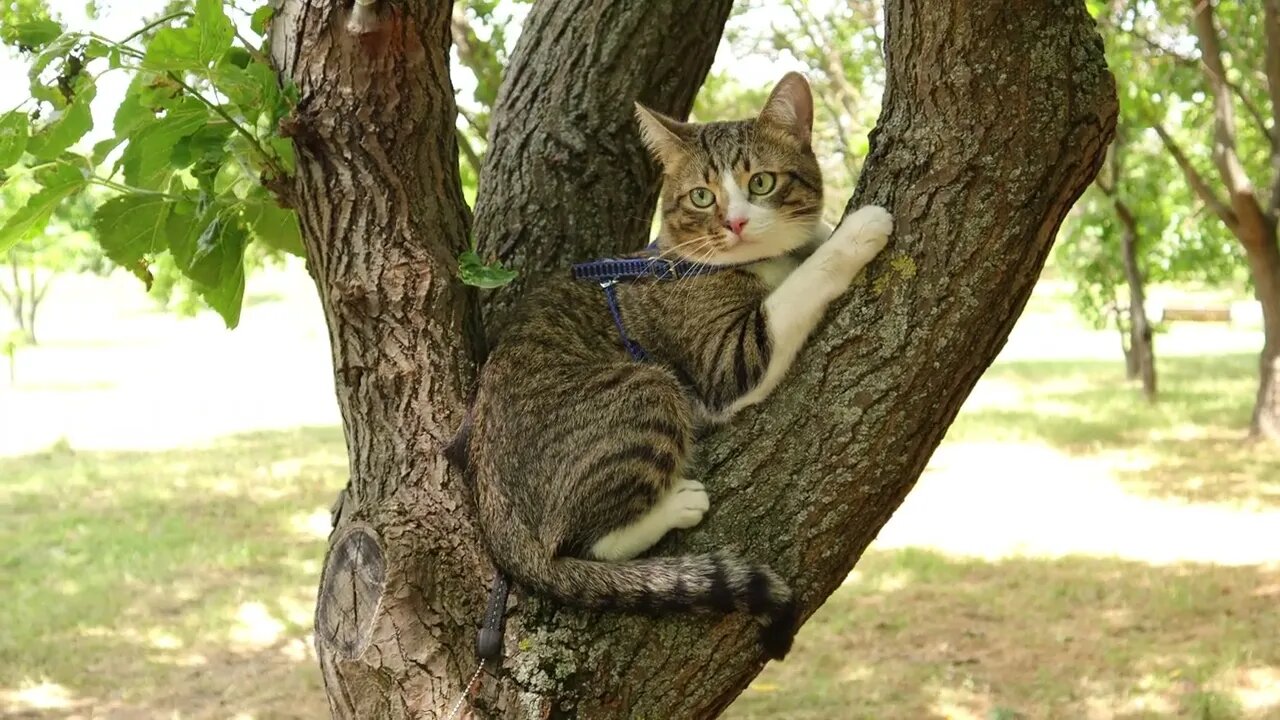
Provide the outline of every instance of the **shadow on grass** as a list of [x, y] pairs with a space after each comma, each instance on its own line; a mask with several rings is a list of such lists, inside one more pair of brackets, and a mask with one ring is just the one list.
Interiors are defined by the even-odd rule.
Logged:
[[1071, 454], [1122, 452], [1134, 454], [1133, 467], [1117, 472], [1118, 479], [1134, 490], [1151, 496], [1197, 502], [1223, 502], [1280, 507], [1280, 448], [1246, 441], [1257, 381], [1257, 355], [1235, 355], [1158, 358], [1160, 397], [1153, 406], [1143, 400], [1137, 387], [1124, 379], [1122, 364], [1112, 361], [1022, 361], [993, 364], [974, 395], [981, 400], [983, 388], [1007, 391], [1014, 399], [1004, 396], [997, 402], [977, 402], [964, 409], [947, 435], [949, 441], [1039, 441]]
[[158, 452], [80, 452], [66, 448], [0, 461], [0, 567], [7, 589], [0, 619], [0, 714], [22, 717], [64, 717], [70, 714], [116, 717], [231, 717], [243, 712], [256, 717], [321, 717], [326, 706], [309, 641], [314, 593], [318, 579], [330, 504], [345, 478], [346, 458], [340, 431], [334, 427], [237, 435], [200, 447]]
[[1091, 557], [989, 561], [955, 558], [927, 550], [869, 551], [844, 587], [840, 588], [802, 630], [787, 661], [769, 665], [724, 717], [739, 720], [826, 720], [832, 718], [1194, 718], [1198, 720], [1280, 717], [1280, 600], [1280, 569], [1186, 565], [1164, 567]]

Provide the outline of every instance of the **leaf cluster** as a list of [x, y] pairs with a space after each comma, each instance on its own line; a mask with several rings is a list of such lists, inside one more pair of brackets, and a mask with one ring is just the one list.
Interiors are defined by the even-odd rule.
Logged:
[[[28, 59], [30, 96], [19, 107], [0, 114], [0, 167], [11, 177], [32, 180], [39, 188], [0, 224], [0, 252], [40, 235], [59, 207], [85, 195], [91, 187], [107, 188], [111, 194], [92, 214], [93, 235], [108, 259], [150, 284], [151, 266], [165, 254], [230, 328], [238, 323], [244, 293], [246, 248], [256, 241], [273, 252], [303, 254], [297, 218], [269, 188], [287, 187], [294, 161], [292, 145], [280, 135], [279, 125], [297, 103], [297, 91], [271, 68], [261, 46], [271, 11], [266, 5], [235, 22], [219, 0], [197, 0], [191, 5], [182, 4], [118, 42], [91, 32], [68, 31], [38, 5], [28, 11], [9, 11], [3, 39]], [[111, 134], [85, 151], [82, 142], [94, 126], [90, 109], [100, 76], [113, 71], [129, 75], [129, 87], [113, 118]]]

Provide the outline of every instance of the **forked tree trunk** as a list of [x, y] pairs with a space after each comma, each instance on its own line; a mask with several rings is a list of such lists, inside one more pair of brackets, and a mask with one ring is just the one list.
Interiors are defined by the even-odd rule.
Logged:
[[[952, 7], [888, 2], [888, 82], [883, 115], [853, 205], [878, 201], [895, 211], [899, 227], [887, 252], [838, 307], [774, 399], [706, 442], [704, 455], [713, 508], [702, 527], [658, 548], [672, 553], [726, 545], [774, 566], [798, 588], [806, 617], [832, 592], [911, 487], [973, 385], [1001, 347], [1029, 294], [1061, 220], [1096, 172], [1115, 125], [1115, 93], [1092, 22], [1078, 0], [1053, 0], [1010, 8], [992, 1]], [[295, 191], [312, 272], [325, 307], [351, 464], [351, 479], [337, 510], [317, 609], [317, 642], [333, 715], [345, 718], [444, 718], [474, 669], [473, 638], [490, 575], [457, 480], [440, 455], [461, 415], [480, 351], [477, 299], [454, 280], [454, 257], [466, 244], [466, 216], [457, 182], [454, 110], [447, 72], [449, 4], [416, 0], [382, 4], [377, 32], [358, 39], [343, 29], [346, 3], [286, 0], [273, 26], [273, 57], [303, 96], [294, 127], [299, 160]], [[532, 275], [576, 258], [637, 245], [648, 224], [658, 176], [641, 152], [629, 115], [635, 98], [682, 116], [709, 62], [729, 2], [565, 0], [534, 5], [501, 93], [476, 218], [478, 240]], [[723, 710], [761, 668], [753, 633], [743, 618], [646, 618], [574, 611], [518, 595], [506, 630], [506, 660], [496, 676], [486, 676], [466, 710], [476, 717], [708, 718]], [[500, 296], [485, 312], [497, 319], [510, 296]]]

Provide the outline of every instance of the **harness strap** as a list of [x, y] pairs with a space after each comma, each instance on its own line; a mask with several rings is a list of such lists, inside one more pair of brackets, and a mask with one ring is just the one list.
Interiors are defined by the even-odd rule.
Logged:
[[622, 345], [636, 362], [645, 362], [651, 360], [646, 351], [628, 335], [622, 315], [615, 287], [619, 282], [647, 278], [661, 281], [676, 280], [715, 273], [734, 268], [739, 265], [714, 265], [681, 259], [658, 258], [658, 249], [656, 240], [644, 249], [650, 257], [614, 258], [605, 258], [574, 264], [571, 270], [574, 279], [596, 282], [604, 292], [607, 305], [617, 328]]
[[622, 317], [615, 286], [618, 282], [612, 279], [600, 283], [605, 295], [607, 304], [619, 333], [620, 341], [633, 359], [639, 362], [645, 362], [649, 361], [649, 356], [641, 346], [629, 337]]

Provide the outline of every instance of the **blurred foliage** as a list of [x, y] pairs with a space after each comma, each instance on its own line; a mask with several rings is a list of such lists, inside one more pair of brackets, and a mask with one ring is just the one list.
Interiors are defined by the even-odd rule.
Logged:
[[[1099, 21], [1120, 99], [1119, 133], [1124, 145], [1123, 169], [1103, 168], [1102, 175], [1113, 175], [1116, 193], [1133, 211], [1139, 227], [1139, 261], [1148, 282], [1247, 286], [1250, 281], [1242, 250], [1230, 231], [1190, 188], [1176, 162], [1151, 127], [1160, 123], [1206, 179], [1217, 178], [1212, 169], [1213, 112], [1191, 24], [1193, 7], [1173, 0], [1090, 0], [1089, 9]], [[1100, 325], [1124, 287], [1120, 229], [1111, 200], [1095, 186], [1078, 203], [1066, 225], [1054, 258], [1055, 267], [1076, 285], [1075, 305], [1085, 318]], [[1267, 122], [1261, 110], [1269, 107], [1265, 76], [1255, 70], [1263, 66], [1262, 8], [1257, 0], [1216, 4], [1216, 14], [1237, 117], [1237, 140], [1242, 162], [1252, 178], [1267, 177], [1270, 151]]]
[[[107, 264], [101, 251], [93, 241], [89, 232], [94, 207], [97, 200], [92, 193], [86, 192], [59, 205], [43, 231], [31, 237], [29, 241], [10, 248], [0, 259], [0, 297], [9, 309], [15, 328], [14, 332], [26, 344], [36, 344], [38, 312], [55, 277], [62, 272], [104, 272]], [[29, 178], [20, 175], [0, 187], [0, 213], [6, 214], [28, 203], [41, 188]]]
[[[28, 59], [32, 97], [23, 106], [0, 116], [0, 168], [38, 188], [25, 208], [10, 206], [0, 216], [0, 250], [37, 237], [62, 204], [99, 187], [96, 227], [104, 256], [149, 282], [159, 299], [188, 312], [209, 303], [233, 326], [238, 319], [245, 276], [264, 263], [303, 252], [296, 217], [277, 203], [272, 188], [288, 183], [293, 150], [277, 129], [297, 96], [264, 62], [262, 40], [271, 10], [215, 0], [172, 0], [159, 17], [122, 42], [85, 32], [66, 32], [41, 0], [7, 0], [0, 8], [0, 40]], [[1211, 175], [1211, 113], [1186, 4], [1172, 0], [1088, 0], [1102, 30], [1121, 99], [1120, 128], [1126, 139], [1123, 172], [1116, 174], [1116, 191], [1139, 218], [1142, 269], [1150, 282], [1248, 283], [1238, 243], [1188, 189], [1178, 168], [1148, 127], [1163, 122], [1203, 174]], [[692, 112], [696, 121], [746, 117], [756, 114], [770, 88], [742, 80], [757, 62], [808, 75], [815, 94], [815, 145], [826, 175], [828, 220], [836, 220], [851, 192], [868, 149], [867, 136], [879, 113], [884, 83], [882, 0], [745, 0], [736, 5], [724, 34], [735, 58], [709, 75]], [[458, 90], [460, 169], [465, 198], [474, 203], [498, 90], [530, 0], [459, 0], [453, 7], [454, 79]], [[1084, 317], [1101, 323], [1123, 285], [1119, 227], [1109, 198], [1092, 188], [1072, 212], [1051, 263], [1078, 287], [1075, 303]], [[1260, 0], [1217, 4], [1228, 74], [1236, 93], [1242, 163], [1257, 178], [1269, 173], [1265, 83], [1258, 78], [1264, 51]], [[108, 139], [83, 149], [99, 75], [122, 72], [133, 79]], [[468, 259], [466, 281], [486, 287], [509, 275], [503, 270]], [[89, 0], [88, 16], [121, 2]]]
[[[293, 146], [279, 134], [279, 123], [296, 103], [296, 89], [280, 81], [263, 54], [263, 37], [271, 9], [266, 5], [251, 12], [214, 0], [172, 1], [161, 16], [121, 41], [64, 28], [41, 3], [26, 1], [4, 7], [4, 42], [22, 54], [29, 67], [30, 97], [0, 117], [0, 169], [39, 187], [23, 204], [10, 208], [0, 226], [0, 253], [41, 236], [60, 206], [90, 196], [90, 188], [110, 190], [110, 197], [95, 205], [92, 233], [106, 257], [150, 285], [158, 258], [168, 256], [189, 287], [233, 328], [238, 322], [244, 292], [246, 251], [253, 243], [262, 254], [303, 253], [297, 220], [269, 188], [287, 185], [293, 164]], [[130, 77], [129, 89], [115, 113], [111, 136], [86, 149], [82, 141], [94, 126], [90, 109], [101, 75], [115, 72]]]

